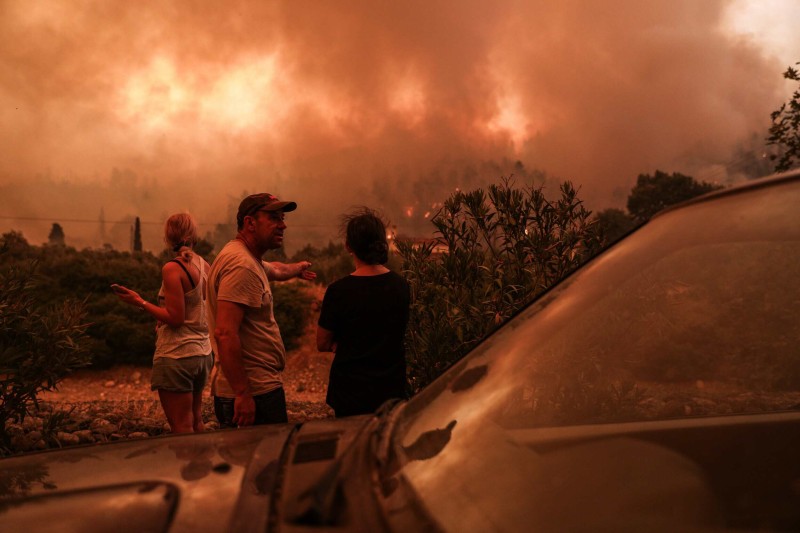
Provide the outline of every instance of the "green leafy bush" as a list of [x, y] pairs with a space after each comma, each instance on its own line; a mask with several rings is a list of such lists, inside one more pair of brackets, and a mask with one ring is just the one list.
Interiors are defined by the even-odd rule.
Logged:
[[271, 283], [273, 296], [275, 319], [279, 326], [282, 338], [287, 351], [297, 347], [300, 339], [303, 335], [310, 315], [311, 305], [313, 298], [304, 285], [293, 282], [286, 283]]
[[86, 298], [88, 327], [87, 332], [91, 338], [92, 360], [94, 367], [108, 367], [118, 363], [148, 365], [151, 361], [155, 343], [155, 321], [149, 314], [120, 302], [110, 289], [111, 283], [119, 283], [137, 291], [148, 301], [155, 302], [161, 281], [161, 264], [156, 257], [147, 252], [133, 254], [111, 250], [85, 250], [78, 252], [72, 249], [67, 249], [62, 253], [50, 250], [42, 256], [42, 274], [49, 279], [48, 291], [59, 298], [64, 299], [78, 296]]
[[413, 392], [418, 391], [524, 305], [598, 251], [601, 243], [596, 226], [569, 181], [560, 186], [560, 197], [552, 202], [545, 197], [542, 189], [531, 186], [518, 188], [508, 179], [499, 184], [469, 192], [457, 192], [445, 201], [444, 207], [432, 218], [437, 238], [424, 244], [398, 241], [398, 251], [403, 260], [403, 270], [411, 286], [412, 304], [406, 343], [410, 384]]
[[308, 261], [312, 263], [311, 270], [317, 274], [317, 282], [325, 286], [347, 275], [354, 270], [354, 266], [353, 261], [343, 244], [335, 244], [331, 241], [326, 247], [318, 248], [309, 244], [295, 253], [289, 262]]
[[151, 362], [155, 341], [155, 321], [147, 314], [120, 302], [110, 289], [111, 283], [120, 283], [136, 290], [149, 301], [155, 301], [161, 278], [161, 262], [148, 252], [132, 254], [107, 248], [96, 250], [87, 249], [78, 251], [68, 246], [29, 246], [20, 233], [12, 232], [1, 235], [0, 240], [10, 251], [0, 257], [0, 267], [22, 269], [33, 260], [38, 264], [37, 283], [30, 288], [30, 295], [38, 306], [50, 306], [72, 299], [84, 302], [87, 344], [93, 367], [106, 367], [119, 363], [147, 365]]
[[[96, 250], [87, 249], [78, 251], [71, 247], [57, 246], [30, 246], [20, 232], [11, 232], [0, 236], [0, 242], [9, 252], [0, 255], [0, 266], [9, 269], [26, 269], [27, 264], [35, 260], [38, 264], [38, 282], [28, 288], [31, 301], [40, 306], [76, 299], [84, 302], [86, 333], [85, 347], [90, 354], [93, 368], [103, 368], [118, 364], [150, 365], [155, 345], [155, 320], [148, 314], [121, 302], [110, 289], [111, 283], [119, 283], [137, 291], [148, 301], [156, 303], [161, 281], [161, 267], [170, 256], [155, 256], [148, 252], [129, 253], [107, 248]], [[288, 349], [296, 346], [308, 319], [312, 297], [298, 285], [275, 282], [276, 316]]]
[[0, 444], [3, 452], [9, 451], [11, 443], [6, 430], [6, 423], [23, 420], [31, 407], [37, 406], [37, 396], [40, 392], [52, 390], [72, 370], [87, 365], [90, 359], [85, 344], [84, 305], [73, 301], [64, 301], [49, 307], [38, 306], [33, 295], [33, 276], [35, 264], [6, 267], [0, 271]]

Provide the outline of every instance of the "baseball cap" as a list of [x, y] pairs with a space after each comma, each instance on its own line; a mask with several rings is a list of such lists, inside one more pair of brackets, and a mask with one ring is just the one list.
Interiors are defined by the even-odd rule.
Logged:
[[245, 216], [251, 216], [259, 210], [276, 211], [288, 212], [293, 211], [297, 208], [297, 203], [290, 201], [281, 201], [273, 195], [268, 193], [259, 193], [248, 196], [242, 200], [239, 206], [237, 214], [237, 222], [240, 227], [243, 225], [243, 220]]

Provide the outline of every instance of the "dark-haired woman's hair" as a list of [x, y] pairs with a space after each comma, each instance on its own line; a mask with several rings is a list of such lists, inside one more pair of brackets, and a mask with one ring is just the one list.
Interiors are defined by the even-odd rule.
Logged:
[[362, 261], [371, 265], [385, 264], [388, 260], [388, 246], [385, 222], [377, 212], [365, 207], [361, 207], [350, 213], [342, 216], [343, 231], [347, 245], [354, 254]]

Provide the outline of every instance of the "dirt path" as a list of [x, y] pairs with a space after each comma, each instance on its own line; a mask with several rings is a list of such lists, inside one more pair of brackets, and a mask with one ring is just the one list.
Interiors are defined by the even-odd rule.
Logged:
[[[105, 370], [85, 369], [74, 373], [60, 382], [57, 390], [39, 395], [39, 409], [34, 411], [21, 422], [5, 425], [11, 448], [0, 450], [0, 455], [91, 443], [158, 436], [170, 430], [160, 405], [157, 393], [150, 390], [151, 367], [121, 365]], [[287, 353], [287, 361], [283, 376], [289, 422], [295, 423], [332, 417], [334, 412], [324, 403], [332, 354], [322, 354], [316, 351], [316, 322], [312, 318], [298, 348]], [[209, 385], [204, 392], [203, 417], [207, 431], [218, 429]]]
[[[158, 394], [150, 390], [151, 368], [126, 365], [121, 365], [105, 370], [96, 370], [86, 369], [78, 371], [66, 378], [59, 385], [58, 390], [40, 395], [40, 400], [57, 405], [70, 405], [92, 403], [105, 403], [158, 402]], [[287, 363], [283, 375], [288, 407], [291, 421], [332, 416], [332, 412], [325, 404], [326, 387], [332, 354], [322, 354], [317, 351], [315, 345], [315, 325], [311, 323], [299, 347], [287, 353]], [[209, 386], [203, 393], [207, 399], [207, 403], [211, 403]]]

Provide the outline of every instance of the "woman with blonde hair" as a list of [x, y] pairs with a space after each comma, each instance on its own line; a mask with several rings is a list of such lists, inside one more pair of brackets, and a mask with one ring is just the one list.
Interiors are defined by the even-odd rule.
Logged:
[[162, 267], [162, 284], [158, 294], [158, 305], [145, 301], [137, 292], [116, 284], [111, 287], [123, 302], [138, 307], [158, 320], [156, 345], [150, 389], [158, 391], [160, 401], [172, 431], [176, 433], [199, 432], [205, 430], [201, 415], [202, 393], [212, 366], [212, 352], [206, 318], [205, 297], [209, 264], [192, 250], [197, 240], [197, 225], [189, 213], [179, 213], [169, 217], [165, 223], [164, 238], [166, 244], [177, 255]]

